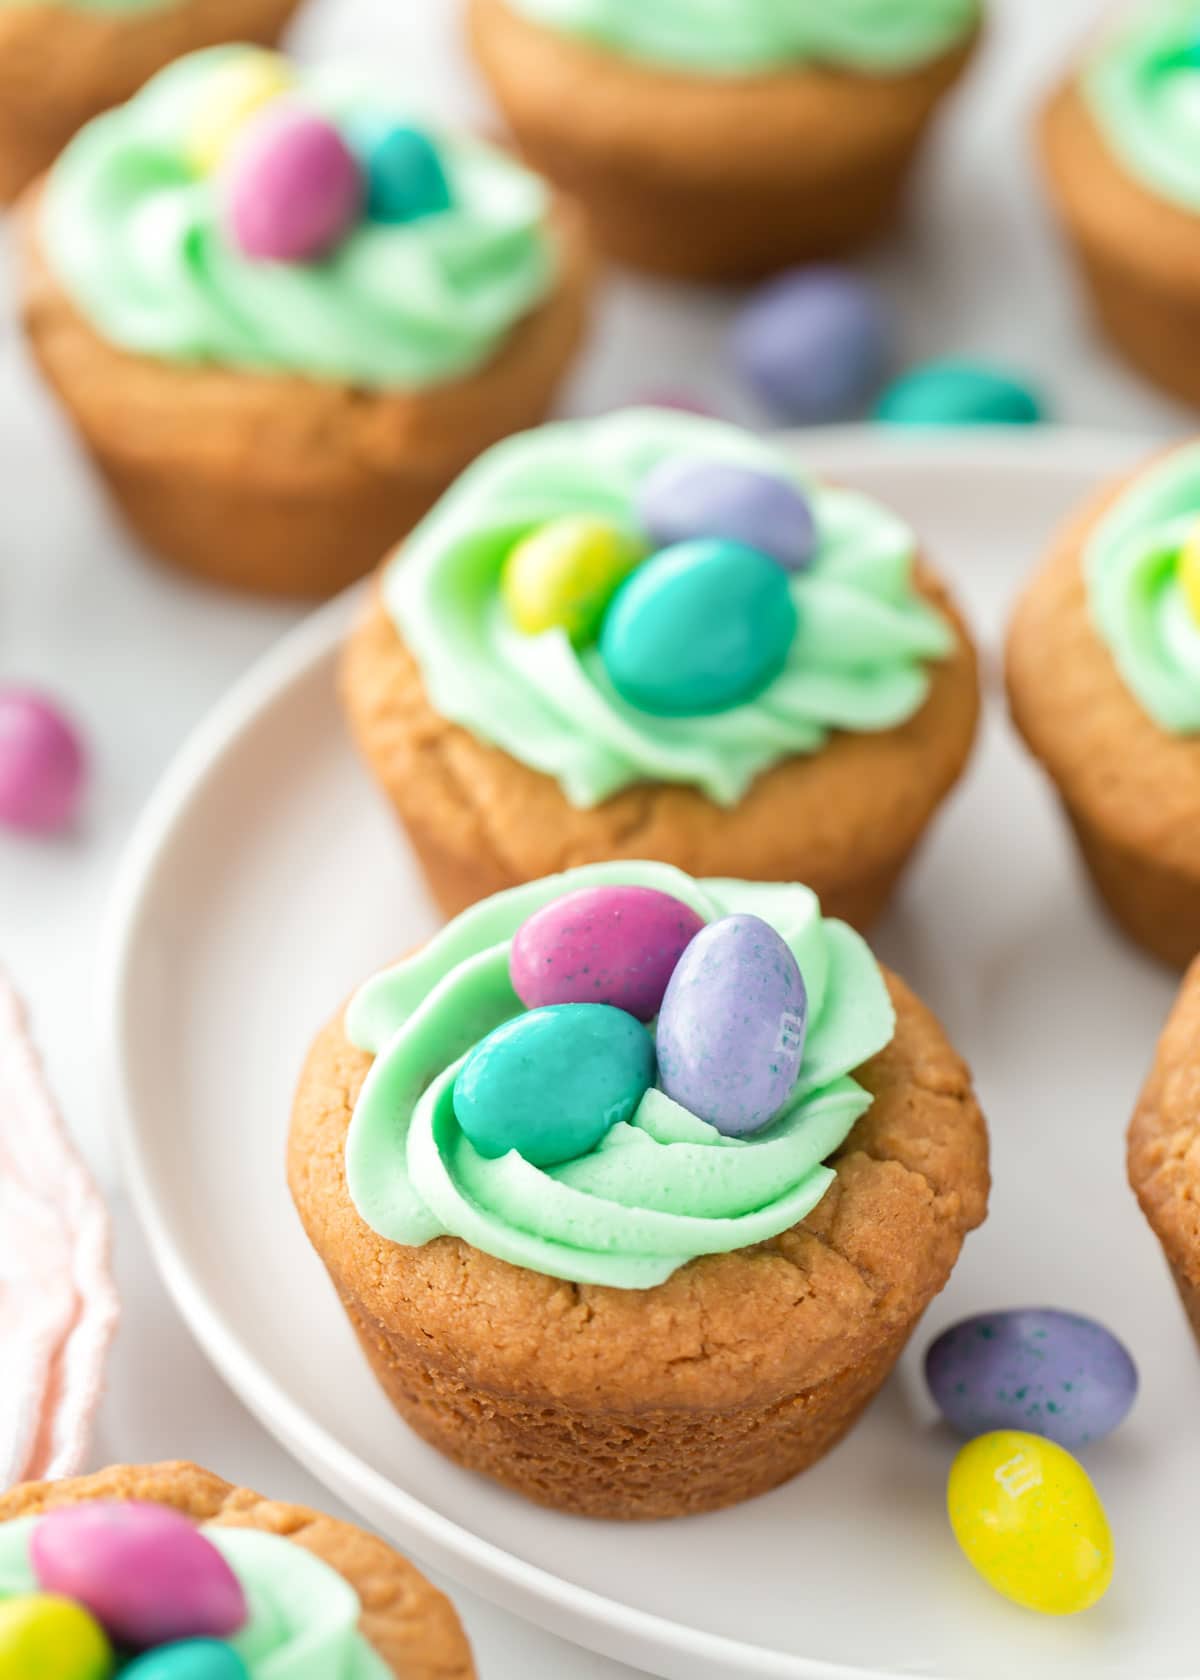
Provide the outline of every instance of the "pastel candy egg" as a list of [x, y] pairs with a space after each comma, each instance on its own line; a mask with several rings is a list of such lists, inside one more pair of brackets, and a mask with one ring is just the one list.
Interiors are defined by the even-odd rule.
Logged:
[[644, 557], [645, 547], [621, 527], [596, 517], [568, 515], [547, 522], [514, 546], [505, 563], [501, 583], [502, 594], [514, 623], [524, 634], [533, 635], [561, 627], [576, 645], [592, 640], [598, 632], [607, 607], [623, 581]]
[[27, 689], [0, 690], [0, 825], [33, 834], [53, 834], [68, 827], [76, 815], [84, 785], [86, 767], [84, 749], [75, 728], [57, 706], [45, 697]]
[[810, 424], [839, 419], [859, 408], [881, 384], [888, 361], [888, 331], [880, 304], [869, 287], [853, 272], [831, 266], [790, 270], [756, 291], [741, 311], [733, 330], [732, 355], [744, 380], [775, 413], [796, 423]]
[[994, 1589], [1023, 1607], [1053, 1615], [1070, 1615], [1091, 1607], [1106, 1593], [1113, 1574], [1113, 1543], [1103, 1506], [1083, 1468], [1061, 1446], [1029, 1433], [1002, 1431], [981, 1436], [962, 1448], [953, 1464], [948, 1487], [948, 1512], [956, 1539], [972, 1565]]
[[291, 89], [296, 81], [292, 68], [284, 56], [263, 50], [249, 49], [228, 56], [213, 72], [194, 114], [186, 142], [186, 154], [191, 165], [198, 173], [207, 174], [219, 167], [246, 122], [266, 105]]
[[1179, 565], [1179, 579], [1186, 603], [1194, 621], [1200, 625], [1200, 519], [1197, 520], [1181, 551]]
[[1136, 1367], [1122, 1344], [1101, 1325], [1085, 1317], [1046, 1308], [975, 1315], [949, 1328], [931, 1344], [925, 1360], [926, 1377], [932, 1396], [953, 1428], [967, 1437], [1002, 1429], [1020, 1429], [1046, 1437], [1072, 1450], [1105, 1437], [1121, 1423], [1134, 1403], [1138, 1384]]
[[118, 1642], [139, 1648], [195, 1637], [223, 1638], [239, 1630], [247, 1618], [247, 1605], [241, 1584], [221, 1553], [188, 1519], [166, 1506], [132, 1502], [89, 1502], [53, 1509], [38, 1522], [30, 1539], [30, 1560], [41, 1588], [73, 1598], [86, 1607]]
[[899, 378], [882, 395], [875, 409], [875, 419], [894, 424], [933, 426], [985, 424], [1023, 425], [1036, 423], [1045, 417], [1040, 399], [1027, 385], [995, 369], [965, 362], [938, 362], [915, 368]]
[[763, 552], [789, 572], [807, 568], [816, 548], [816, 532], [811, 506], [799, 488], [785, 478], [738, 465], [697, 456], [669, 457], [645, 477], [638, 492], [638, 509], [641, 523], [654, 545], [664, 547], [696, 538], [723, 538]]
[[532, 1010], [497, 1028], [475, 1048], [455, 1079], [453, 1110], [463, 1132], [481, 1155], [494, 1159], [514, 1149], [535, 1166], [547, 1167], [588, 1154], [615, 1124], [630, 1119], [654, 1079], [654, 1044], [646, 1028], [626, 1012], [604, 1005], [574, 1003]]
[[663, 549], [631, 575], [614, 598], [601, 630], [600, 651], [607, 675], [620, 697], [641, 711], [660, 716], [695, 716], [720, 712], [753, 699], [782, 671], [797, 627], [797, 616], [784, 571], [763, 553], [732, 542], [704, 538]]
[[122, 1680], [249, 1680], [249, 1671], [242, 1659], [230, 1645], [219, 1641], [203, 1639], [184, 1641], [162, 1646], [141, 1656], [122, 1671]]
[[632, 885], [579, 889], [541, 908], [518, 929], [511, 946], [510, 976], [517, 995], [529, 1009], [568, 1003], [610, 1004], [645, 1022], [657, 1015], [670, 977], [683, 951], [704, 925], [702, 918], [676, 898], [656, 890]]
[[388, 224], [404, 223], [445, 211], [452, 206], [452, 193], [445, 168], [435, 143], [420, 129], [397, 123], [363, 121], [352, 127], [352, 139], [366, 176], [366, 213], [371, 219]]
[[114, 1653], [105, 1632], [87, 1611], [67, 1598], [37, 1592], [0, 1599], [0, 1680], [108, 1680], [114, 1669]]
[[807, 1028], [807, 991], [796, 959], [780, 935], [761, 918], [739, 913], [708, 924], [687, 947], [668, 984], [656, 1028], [659, 1080], [664, 1093], [727, 1136], [743, 1136], [761, 1129], [774, 1117], [795, 1085], [802, 1060]]
[[324, 255], [346, 235], [359, 216], [364, 185], [359, 164], [337, 129], [324, 118], [290, 106], [268, 111], [244, 129], [231, 155], [226, 186], [226, 211], [231, 237], [242, 254], [251, 259], [284, 262], [309, 261]]

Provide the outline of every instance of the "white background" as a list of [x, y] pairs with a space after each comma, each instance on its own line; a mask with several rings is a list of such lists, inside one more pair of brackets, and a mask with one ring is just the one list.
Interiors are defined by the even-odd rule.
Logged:
[[[112, 1197], [125, 1313], [95, 1455], [96, 1462], [186, 1455], [268, 1492], [332, 1503], [254, 1424], [204, 1362], [160, 1288], [117, 1182], [96, 1085], [92, 1004], [95, 958], [107, 889], [120, 848], [148, 791], [184, 734], [235, 676], [298, 615], [289, 609], [249, 604], [189, 586], [148, 565], [116, 532], [68, 436], [25, 363], [13, 321], [0, 233], [0, 680], [40, 683], [66, 700], [87, 729], [94, 757], [92, 791], [81, 832], [59, 843], [27, 844], [0, 837], [0, 957], [33, 1007], [36, 1029], [70, 1125]], [[908, 227], [870, 266], [894, 308], [900, 362], [946, 353], [986, 356], [1033, 375], [1059, 420], [1160, 434], [1188, 429], [1188, 418], [1128, 377], [1088, 333], [1032, 178], [1031, 111], [1082, 33], [1106, 9], [1092, 0], [993, 0], [995, 21], [983, 59], [939, 135]], [[565, 402], [572, 412], [594, 412], [656, 390], [691, 389], [727, 413], [757, 419], [725, 368], [722, 330], [734, 300], [614, 277], [605, 291], [595, 341]], [[390, 62], [398, 85], [441, 112], [479, 115], [482, 99], [458, 48], [452, 0], [313, 0], [293, 38], [299, 53]], [[486, 1680], [533, 1672], [593, 1680], [629, 1672], [573, 1650], [458, 1592]]]

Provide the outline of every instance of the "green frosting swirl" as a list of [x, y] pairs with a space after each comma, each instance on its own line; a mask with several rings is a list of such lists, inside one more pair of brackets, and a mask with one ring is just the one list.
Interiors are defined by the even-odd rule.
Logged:
[[1105, 38], [1084, 71], [1082, 87], [1093, 115], [1107, 143], [1124, 167], [1158, 195], [1200, 213], [1200, 0], [1150, 0], [1130, 11]]
[[1091, 613], [1095, 627], [1112, 654], [1122, 678], [1149, 715], [1167, 732], [1186, 735], [1200, 731], [1200, 630], [1180, 583], [1180, 558], [1183, 547], [1200, 523], [1200, 443], [1178, 450], [1142, 476], [1096, 526], [1085, 548], [1084, 565]]
[[[353, 1588], [338, 1572], [300, 1545], [273, 1534], [212, 1524], [203, 1526], [202, 1532], [219, 1549], [238, 1577], [246, 1596], [249, 1614], [247, 1625], [227, 1642], [239, 1653], [252, 1680], [393, 1680], [391, 1668], [357, 1630], [363, 1606]], [[0, 1598], [40, 1591], [29, 1558], [29, 1539], [39, 1519], [31, 1517], [0, 1524]]]
[[870, 73], [896, 73], [925, 64], [963, 40], [979, 22], [981, 0], [788, 0], [784, 5], [778, 0], [508, 0], [513, 9], [540, 23], [623, 55], [702, 75], [735, 76], [814, 62]]
[[[818, 751], [834, 729], [873, 733], [896, 727], [918, 711], [930, 690], [926, 662], [948, 656], [954, 641], [947, 623], [917, 594], [913, 584], [914, 538], [902, 521], [862, 495], [817, 485], [800, 473], [788, 454], [732, 426], [690, 415], [644, 410], [542, 428], [497, 445], [468, 471], [402, 547], [384, 573], [383, 600], [418, 664], [435, 710], [527, 765], [557, 779], [570, 803], [589, 808], [639, 780], [692, 784], [722, 805], [736, 804], [757, 775], [784, 758]], [[800, 484], [813, 503], [819, 545], [812, 568], [789, 579], [800, 623], [784, 671], [751, 702], [702, 719], [653, 717], [623, 702], [609, 682], [596, 646], [575, 649], [562, 629], [531, 637], [516, 630], [499, 595], [500, 569], [513, 544], [543, 521], [572, 512], [630, 521], [637, 485], [657, 463], [675, 455], [699, 455], [786, 477]]]
[[[845, 924], [822, 919], [816, 896], [804, 886], [695, 880], [670, 866], [648, 862], [590, 865], [504, 892], [459, 915], [416, 955], [368, 982], [350, 1003], [345, 1022], [349, 1039], [376, 1057], [354, 1110], [346, 1146], [347, 1187], [362, 1219], [383, 1238], [412, 1247], [447, 1233], [512, 1264], [565, 1280], [624, 1288], [653, 1288], [694, 1257], [733, 1251], [773, 1237], [805, 1218], [835, 1178], [825, 1163], [872, 1100], [849, 1075], [891, 1041], [895, 1018], [880, 970], [863, 940]], [[731, 913], [756, 914], [780, 932], [798, 961], [809, 997], [809, 1033], [798, 1081], [775, 1120], [751, 1139], [728, 1139], [657, 1089], [649, 1091], [630, 1122], [614, 1126], [595, 1151], [563, 1165], [539, 1170], [514, 1151], [492, 1161], [479, 1155], [460, 1131], [452, 1106], [452, 1083], [467, 1053], [494, 1028], [523, 1011], [508, 976], [511, 938], [530, 914], [570, 891], [602, 885], [639, 885], [673, 895], [708, 922]]]
[[[41, 221], [46, 254], [61, 283], [98, 331], [119, 347], [156, 357], [302, 375], [386, 388], [420, 388], [464, 375], [490, 358], [518, 322], [543, 300], [555, 282], [556, 258], [546, 224], [548, 197], [540, 180], [495, 150], [468, 138], [432, 132], [451, 184], [452, 208], [401, 225], [362, 220], [324, 261], [307, 263], [256, 262], [241, 255], [223, 229], [220, 175], [197, 176], [186, 158], [190, 130], [210, 93], [212, 79], [242, 47], [221, 47], [186, 56], [153, 78], [130, 102], [94, 120], [75, 138], [51, 171]], [[296, 97], [338, 123], [371, 118], [407, 120], [400, 102], [362, 77], [322, 69], [301, 75]]]

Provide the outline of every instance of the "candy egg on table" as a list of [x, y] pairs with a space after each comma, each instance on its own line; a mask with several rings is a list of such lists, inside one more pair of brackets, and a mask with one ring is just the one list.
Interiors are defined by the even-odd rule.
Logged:
[[1200, 516], [1195, 522], [1188, 538], [1180, 551], [1179, 568], [1179, 581], [1192, 618], [1200, 625]]
[[513, 622], [525, 634], [534, 635], [561, 627], [576, 645], [594, 639], [614, 594], [647, 552], [641, 542], [616, 523], [587, 515], [569, 515], [547, 521], [516, 544], [506, 559], [501, 580], [502, 594]]
[[758, 396], [777, 414], [796, 423], [814, 424], [843, 418], [868, 400], [883, 380], [889, 358], [887, 325], [880, 304], [869, 286], [854, 272], [832, 266], [790, 270], [756, 291], [742, 309], [733, 328], [732, 351], [738, 371]]
[[0, 826], [37, 834], [52, 834], [68, 827], [76, 815], [85, 780], [85, 754], [77, 732], [61, 710], [45, 696], [23, 689], [0, 690]]
[[701, 917], [679, 900], [657, 890], [635, 886], [582, 888], [550, 903], [529, 918], [512, 939], [509, 977], [518, 996], [528, 1009], [567, 1003], [602, 1003], [624, 1010], [640, 1021], [650, 1021], [658, 1012], [670, 978], [683, 951], [705, 925]]
[[875, 408], [875, 419], [889, 423], [914, 425], [1033, 424], [1045, 418], [1040, 399], [1027, 385], [995, 369], [976, 364], [961, 362], [936, 362], [910, 370], [894, 382], [881, 396]]
[[951, 1471], [947, 1494], [949, 1518], [958, 1543], [973, 1566], [994, 1589], [1021, 1606], [1051, 1615], [1072, 1615], [1093, 1606], [1107, 1591], [1113, 1572], [1113, 1543], [1103, 1506], [1085, 1471], [1065, 1449], [1039, 1436], [1016, 1431], [1000, 1431], [978, 1437], [960, 1450]]
[[614, 597], [601, 629], [600, 648], [604, 669], [619, 696], [638, 710], [661, 716], [696, 716], [722, 711], [755, 698], [783, 669], [797, 626], [796, 610], [783, 569], [759, 551], [718, 538], [680, 543], [657, 553], [630, 576]]
[[458, 1074], [453, 1089], [453, 1111], [464, 1134], [483, 1157], [496, 1158], [514, 1149], [532, 1164], [543, 1168], [577, 1158], [595, 1148], [613, 1125], [629, 1119], [654, 1080], [655, 1046], [646, 1028], [630, 1014], [604, 1004], [566, 1004], [532, 1010], [498, 1027], [474, 1049]]
[[738, 913], [708, 924], [687, 947], [674, 970], [659, 1014], [656, 1038], [660, 1085], [667, 1095], [727, 1136], [744, 1136], [763, 1128], [779, 1110], [795, 1084], [801, 1064], [807, 1029], [807, 990], [796, 959], [782, 937], [760, 917]]
[[198, 173], [209, 174], [220, 165], [247, 121], [268, 104], [291, 89], [296, 79], [287, 58], [265, 50], [248, 48], [228, 54], [226, 61], [207, 82], [205, 97], [194, 113], [186, 147], [189, 162]]
[[811, 563], [816, 547], [816, 526], [808, 499], [796, 485], [778, 475], [699, 456], [669, 456], [646, 476], [639, 488], [637, 503], [640, 522], [654, 546], [665, 547], [696, 538], [723, 538], [763, 552], [787, 571], [803, 570]]
[[361, 120], [352, 126], [351, 137], [366, 178], [366, 215], [373, 220], [388, 224], [403, 223], [445, 211], [452, 206], [452, 190], [438, 148], [425, 132], [409, 125], [382, 120]]
[[1030, 1309], [974, 1315], [950, 1327], [931, 1344], [925, 1362], [926, 1379], [936, 1402], [953, 1428], [969, 1437], [1004, 1428], [1040, 1434], [1073, 1451], [1102, 1438], [1121, 1424], [1136, 1398], [1138, 1379], [1135, 1364], [1121, 1343], [1099, 1323], [1080, 1315], [1048, 1309]]
[[44, 1593], [30, 1593], [0, 1599], [0, 1680], [108, 1680], [115, 1668], [114, 1651], [102, 1627], [84, 1608], [66, 1598]]
[[223, 1638], [239, 1630], [248, 1618], [244, 1590], [223, 1555], [187, 1518], [169, 1508], [150, 1503], [95, 1501], [53, 1509], [40, 1519], [31, 1533], [29, 1555], [37, 1581], [43, 1590], [72, 1598], [87, 1608], [118, 1642], [140, 1648], [193, 1637]]
[[184, 1641], [158, 1647], [134, 1660], [122, 1673], [121, 1680], [249, 1680], [249, 1671], [238, 1653], [228, 1643], [204, 1639]]
[[360, 165], [336, 126], [320, 116], [286, 104], [260, 115], [243, 129], [229, 157], [225, 186], [227, 219], [233, 242], [242, 255], [254, 260], [285, 262], [311, 261], [328, 253], [353, 228], [362, 208], [364, 184]]

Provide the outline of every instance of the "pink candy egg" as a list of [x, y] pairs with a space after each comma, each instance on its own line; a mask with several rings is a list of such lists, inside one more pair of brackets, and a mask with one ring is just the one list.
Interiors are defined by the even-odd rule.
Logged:
[[519, 998], [530, 1009], [569, 1003], [609, 1004], [647, 1022], [657, 1014], [670, 977], [683, 952], [705, 923], [684, 903], [655, 889], [617, 886], [579, 889], [540, 909], [516, 931], [510, 953], [510, 979]]
[[273, 105], [247, 126], [231, 153], [226, 184], [226, 208], [230, 232], [238, 250], [251, 259], [284, 262], [301, 262], [325, 255], [347, 234], [361, 212], [365, 188], [361, 166], [335, 126], [323, 118], [293, 107]]
[[167, 1507], [137, 1502], [90, 1502], [53, 1509], [36, 1524], [30, 1542], [30, 1558], [40, 1589], [72, 1599], [86, 1607], [116, 1641], [139, 1649], [191, 1638], [224, 1638], [238, 1631], [248, 1618], [244, 1590], [224, 1557], [187, 1518]]
[[51, 834], [67, 827], [76, 815], [85, 774], [85, 758], [80, 739], [66, 717], [47, 699], [31, 691], [15, 689], [0, 692], [0, 824], [31, 833]]

